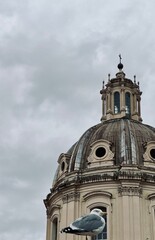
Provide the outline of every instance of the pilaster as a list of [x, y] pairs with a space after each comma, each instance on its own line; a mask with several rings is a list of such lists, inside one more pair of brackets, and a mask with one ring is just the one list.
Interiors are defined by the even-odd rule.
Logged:
[[118, 231], [122, 232], [121, 236], [121, 240], [125, 240], [123, 239], [130, 240], [142, 240], [141, 237], [142, 226], [141, 225], [140, 203], [142, 196], [142, 187], [136, 184], [135, 183], [131, 185], [130, 183], [126, 184], [122, 183], [118, 188], [118, 195], [120, 199], [121, 205], [120, 211], [122, 212], [121, 217], [122, 215], [122, 226], [118, 226], [120, 227], [120, 230]]

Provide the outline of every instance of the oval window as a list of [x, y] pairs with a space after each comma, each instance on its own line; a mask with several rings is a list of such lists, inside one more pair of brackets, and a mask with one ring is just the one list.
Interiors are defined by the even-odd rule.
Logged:
[[104, 147], [100, 147], [96, 149], [96, 156], [99, 158], [104, 157], [104, 156], [106, 153], [106, 149]]
[[153, 159], [155, 159], [155, 149], [152, 148], [150, 151], [150, 154]]

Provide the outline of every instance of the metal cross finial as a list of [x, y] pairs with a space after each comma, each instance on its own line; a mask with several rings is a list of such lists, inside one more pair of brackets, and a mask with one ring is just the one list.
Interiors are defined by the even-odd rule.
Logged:
[[120, 64], [122, 59], [121, 54], [119, 54], [120, 62]]

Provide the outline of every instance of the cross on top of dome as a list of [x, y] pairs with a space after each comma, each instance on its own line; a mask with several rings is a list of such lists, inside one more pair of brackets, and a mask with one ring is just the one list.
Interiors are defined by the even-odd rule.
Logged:
[[121, 62], [122, 58], [120, 53], [119, 55], [120, 63], [117, 65], [119, 66], [117, 66], [120, 71], [123, 69], [123, 64]]

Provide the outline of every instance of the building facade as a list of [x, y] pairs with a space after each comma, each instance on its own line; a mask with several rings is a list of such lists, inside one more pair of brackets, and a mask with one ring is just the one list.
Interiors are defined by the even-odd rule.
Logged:
[[113, 79], [108, 75], [108, 80], [100, 92], [102, 101], [102, 112], [101, 123], [89, 128], [71, 148], [65, 153], [60, 154], [58, 161], [58, 167], [54, 178], [52, 187], [44, 202], [47, 214], [47, 221], [46, 240], [82, 240], [86, 237], [69, 234], [60, 234], [60, 230], [82, 215], [88, 214], [94, 208], [100, 208], [108, 213], [105, 217], [106, 222], [106, 226], [102, 233], [96, 238], [110, 240], [155, 240], [155, 128], [142, 123], [141, 112], [141, 92], [135, 76], [133, 80], [127, 78], [123, 70], [123, 65], [120, 60], [118, 67], [118, 71]]

